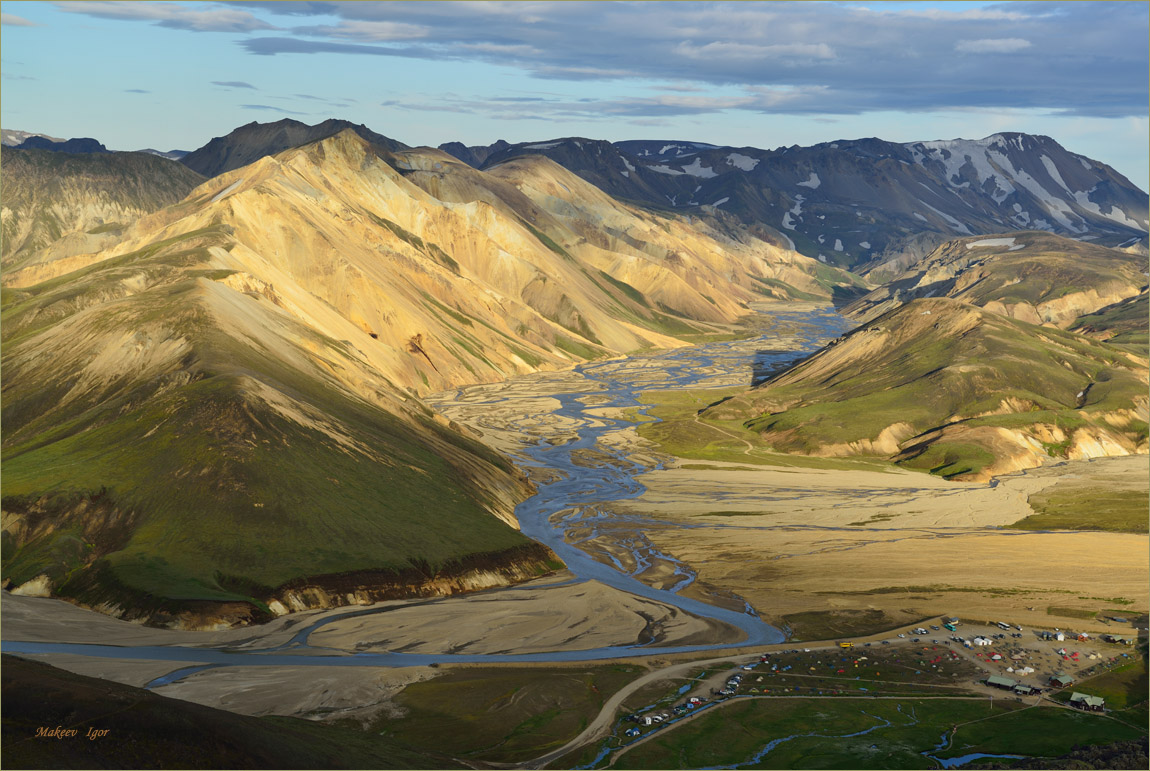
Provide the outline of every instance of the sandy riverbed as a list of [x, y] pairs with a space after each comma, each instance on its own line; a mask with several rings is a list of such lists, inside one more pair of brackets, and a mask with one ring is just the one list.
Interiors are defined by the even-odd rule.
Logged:
[[1006, 617], [1018, 624], [1106, 628], [1099, 623], [1057, 614], [1058, 609], [1089, 611], [1148, 608], [1150, 542], [1145, 535], [1098, 532], [1038, 532], [1011, 530], [1008, 526], [1033, 513], [1026, 497], [1068, 477], [1112, 481], [1119, 477], [1130, 489], [1146, 488], [1150, 476], [1144, 456], [1081, 461], [1041, 468], [1001, 478], [998, 485], [952, 483], [919, 473], [757, 468], [707, 462], [704, 468], [671, 468], [642, 476], [647, 492], [638, 499], [612, 507], [623, 515], [652, 517], [666, 524], [647, 529], [649, 540], [697, 570], [701, 582], [732, 591], [775, 620], [800, 612], [843, 609], [880, 610], [895, 624], [938, 613], [981, 618]]

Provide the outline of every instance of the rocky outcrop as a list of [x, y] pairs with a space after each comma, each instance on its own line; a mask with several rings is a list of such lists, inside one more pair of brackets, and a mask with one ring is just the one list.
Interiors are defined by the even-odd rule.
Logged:
[[278, 588], [267, 600], [268, 608], [276, 616], [310, 609], [332, 608], [352, 605], [366, 605], [385, 600], [440, 597], [511, 585], [542, 576], [561, 568], [562, 564], [550, 549], [540, 544], [533, 544], [497, 553], [471, 555], [434, 570], [425, 564], [398, 571], [364, 571], [311, 577], [294, 581]]

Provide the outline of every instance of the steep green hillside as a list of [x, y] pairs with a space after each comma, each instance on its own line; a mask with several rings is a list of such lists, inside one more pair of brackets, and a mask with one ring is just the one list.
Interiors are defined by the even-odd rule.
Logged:
[[102, 249], [130, 224], [141, 216], [177, 202], [205, 179], [180, 163], [146, 153], [69, 154], [4, 147], [0, 170], [4, 199], [2, 261], [5, 270], [23, 263], [36, 252], [68, 235], [71, 242], [62, 248], [68, 255]]
[[860, 327], [789, 370], [746, 393], [709, 408], [704, 415], [719, 419], [741, 418], [777, 450], [823, 456], [866, 455], [891, 458], [904, 465], [945, 476], [975, 479], [1039, 464], [1047, 457], [1084, 457], [1145, 452], [1147, 443], [1146, 361], [1114, 347], [1067, 332], [1029, 325], [951, 299], [915, 300]]
[[[233, 246], [224, 230], [207, 228], [39, 285], [5, 292], [3, 311], [4, 579], [20, 585], [40, 576], [46, 590], [93, 605], [106, 603], [155, 622], [197, 623], [198, 614], [230, 621], [259, 618], [308, 587], [372, 597], [451, 590], [475, 568], [490, 569], [510, 581], [548, 569], [549, 554], [502, 521], [527, 488], [510, 464], [371, 371], [354, 345], [305, 327], [265, 296], [235, 290], [225, 283], [234, 272], [206, 265], [213, 251]], [[350, 391], [336, 375], [373, 384], [361, 393]], [[311, 604], [340, 604], [346, 600], [328, 596]]]

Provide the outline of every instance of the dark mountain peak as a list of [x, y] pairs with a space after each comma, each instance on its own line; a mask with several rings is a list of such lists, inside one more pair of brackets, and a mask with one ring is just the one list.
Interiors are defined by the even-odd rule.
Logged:
[[406, 145], [372, 131], [363, 125], [340, 119], [329, 119], [313, 126], [288, 118], [270, 123], [254, 122], [241, 126], [225, 136], [214, 138], [204, 146], [186, 155], [180, 160], [190, 168], [206, 176], [211, 177], [249, 164], [261, 158], [332, 136], [344, 130], [351, 130], [374, 146], [389, 151], [407, 149]]
[[500, 139], [492, 144], [486, 145], [467, 146], [459, 142], [450, 142], [442, 144], [438, 148], [472, 167], [479, 168], [489, 156], [495, 153], [501, 152], [511, 147], [511, 144], [504, 140]]
[[75, 154], [107, 153], [111, 152], [100, 142], [92, 138], [74, 138], [59, 142], [53, 141], [45, 137], [37, 136], [30, 136], [17, 146], [17, 149], [36, 149]]

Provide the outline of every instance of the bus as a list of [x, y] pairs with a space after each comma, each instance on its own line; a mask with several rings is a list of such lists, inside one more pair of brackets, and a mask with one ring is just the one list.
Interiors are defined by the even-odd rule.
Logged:
[[840, 648], [850, 648], [854, 646], [854, 643], [851, 641], [845, 641], [837, 643]]
[[1000, 628], [1004, 630], [1009, 630], [1011, 629], [1010, 625], [1003, 622], [997, 622], [996, 625]]

